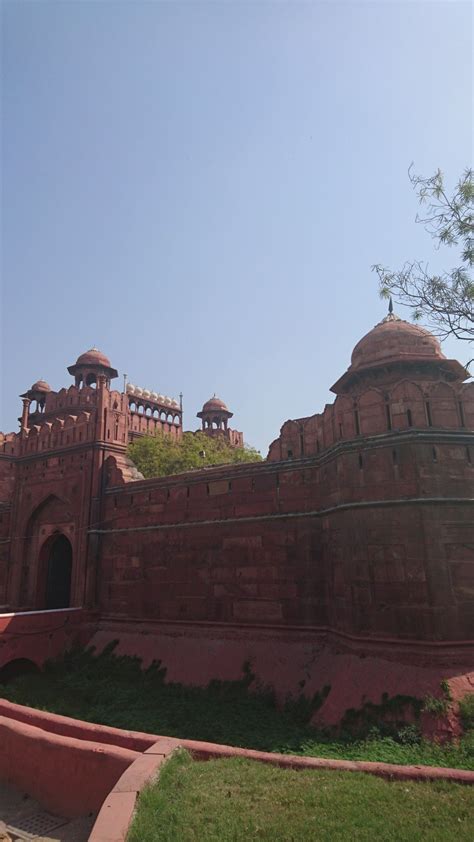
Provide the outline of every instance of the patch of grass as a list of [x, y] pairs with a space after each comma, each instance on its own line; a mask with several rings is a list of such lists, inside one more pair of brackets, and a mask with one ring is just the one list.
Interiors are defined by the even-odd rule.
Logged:
[[390, 782], [365, 774], [319, 770], [287, 770], [237, 758], [194, 763], [188, 753], [182, 751], [174, 755], [163, 768], [158, 782], [145, 789], [140, 796], [137, 812], [126, 842], [245, 842], [255, 839], [271, 842], [343, 842], [347, 840], [397, 842], [445, 842], [450, 839], [472, 841], [473, 788], [444, 782]]
[[264, 687], [254, 693], [248, 688], [255, 684], [250, 665], [246, 664], [241, 681], [227, 682], [214, 681], [204, 688], [165, 682], [166, 671], [157, 662], [144, 671], [138, 658], [114, 655], [112, 643], [99, 656], [90, 651], [71, 651], [60, 660], [47, 664], [44, 673], [20, 676], [0, 688], [0, 694], [14, 702], [97, 723], [157, 734], [226, 744], [268, 751], [314, 756], [474, 769], [474, 745], [467, 736], [459, 745], [450, 744], [443, 746], [421, 739], [416, 726], [394, 721], [388, 726], [377, 719], [376, 712], [391, 704], [389, 698], [382, 699], [381, 706], [371, 705], [370, 728], [362, 735], [348, 731], [337, 736], [311, 727], [307, 722], [308, 716], [330, 690], [324, 688], [311, 699], [289, 703], [282, 709], [277, 709], [274, 693]]
[[462, 723], [465, 730], [474, 729], [474, 693], [468, 693], [459, 701], [459, 707]]

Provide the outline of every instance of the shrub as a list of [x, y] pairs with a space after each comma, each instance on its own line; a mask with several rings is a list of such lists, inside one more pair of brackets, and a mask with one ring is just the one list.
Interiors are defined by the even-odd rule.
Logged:
[[428, 695], [424, 697], [422, 710], [424, 712], [432, 714], [436, 716], [441, 716], [447, 712], [449, 701], [445, 698], [434, 697], [433, 695]]
[[459, 705], [460, 714], [462, 723], [465, 730], [474, 729], [474, 693], [468, 693], [460, 700]]

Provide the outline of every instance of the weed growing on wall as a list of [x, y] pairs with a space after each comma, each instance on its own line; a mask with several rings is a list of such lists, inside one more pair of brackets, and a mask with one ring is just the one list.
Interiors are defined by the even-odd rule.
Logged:
[[474, 693], [468, 693], [460, 700], [459, 705], [460, 714], [463, 727], [466, 731], [474, 730]]

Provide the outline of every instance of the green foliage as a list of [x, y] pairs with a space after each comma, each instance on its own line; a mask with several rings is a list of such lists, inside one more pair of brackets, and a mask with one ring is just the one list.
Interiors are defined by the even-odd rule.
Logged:
[[440, 686], [443, 693], [445, 697], [449, 702], [452, 701], [452, 696], [450, 686], [448, 680], [444, 679], [440, 682]]
[[141, 791], [135, 816], [126, 842], [246, 842], [257, 839], [264, 842], [344, 842], [348, 840], [396, 842], [414, 842], [419, 839], [440, 842], [455, 838], [461, 842], [471, 842], [474, 788], [446, 782], [389, 781], [366, 774], [328, 770], [304, 770], [284, 769], [240, 758], [211, 760], [205, 763], [193, 761], [188, 753], [180, 750], [161, 768], [159, 780]]
[[375, 733], [375, 728], [380, 737], [389, 736], [396, 738], [400, 730], [405, 728], [407, 716], [414, 718], [415, 722], [418, 722], [423, 703], [415, 697], [400, 694], [390, 697], [384, 693], [379, 704], [368, 701], [359, 709], [348, 709], [345, 714], [341, 723], [341, 729], [350, 735], [367, 736]]
[[444, 698], [435, 697], [429, 694], [424, 697], [423, 702], [423, 711], [432, 714], [436, 716], [442, 716], [447, 713], [448, 705], [448, 700]]
[[466, 756], [472, 758], [474, 764], [474, 727], [471, 727], [466, 733], [462, 740], [463, 750]]
[[418, 195], [420, 203], [427, 205], [427, 212], [423, 217], [417, 216], [416, 221], [423, 224], [437, 244], [459, 248], [459, 265], [438, 275], [429, 272], [428, 264], [417, 261], [409, 261], [399, 270], [395, 271], [376, 265], [372, 268], [378, 273], [381, 297], [393, 296], [396, 301], [411, 308], [415, 320], [425, 319], [442, 339], [450, 335], [470, 342], [474, 341], [474, 282], [471, 270], [474, 264], [474, 175], [472, 169], [466, 169], [451, 195], [446, 190], [442, 173], [439, 169], [433, 176], [426, 178], [409, 173], [410, 180]]
[[459, 701], [459, 707], [461, 719], [465, 730], [474, 729], [474, 693], [468, 693]]
[[47, 663], [44, 673], [23, 675], [0, 687], [1, 694], [11, 701], [77, 718], [121, 728], [277, 752], [313, 756], [380, 761], [404, 764], [419, 764], [474, 769], [474, 753], [468, 736], [458, 744], [439, 745], [421, 739], [417, 729], [398, 719], [402, 700], [413, 707], [418, 702], [410, 697], [383, 697], [380, 705], [373, 705], [368, 716], [357, 723], [355, 717], [352, 732], [347, 727], [342, 733], [310, 727], [307, 720], [330, 691], [327, 686], [311, 698], [294, 699], [280, 710], [277, 705], [274, 692], [268, 688], [258, 687], [249, 662], [244, 665], [241, 679], [237, 681], [213, 681], [206, 687], [185, 686], [166, 681], [166, 670], [158, 661], [143, 670], [139, 658], [114, 655], [115, 641], [98, 655], [92, 650], [73, 650], [58, 660]]
[[446, 714], [448, 710], [450, 702], [452, 701], [452, 696], [449, 683], [445, 678], [440, 683], [440, 687], [443, 694], [443, 697], [435, 697], [432, 695], [428, 695], [424, 697], [422, 710], [437, 716], [442, 716]]
[[153, 436], [144, 436], [137, 439], [129, 445], [128, 454], [145, 478], [164, 476], [221, 464], [230, 464], [261, 461], [262, 457], [258, 451], [247, 445], [242, 448], [233, 447], [222, 437], [211, 437], [202, 432], [185, 432], [179, 440], [160, 432]]
[[414, 724], [409, 724], [402, 726], [398, 729], [397, 736], [400, 743], [404, 745], [417, 745], [421, 743], [421, 736], [420, 731], [418, 726]]
[[304, 725], [309, 723], [314, 713], [320, 709], [329, 694], [331, 689], [331, 685], [325, 685], [321, 691], [317, 691], [312, 697], [308, 697], [302, 694], [297, 697], [290, 696], [285, 700], [284, 710], [298, 722]]

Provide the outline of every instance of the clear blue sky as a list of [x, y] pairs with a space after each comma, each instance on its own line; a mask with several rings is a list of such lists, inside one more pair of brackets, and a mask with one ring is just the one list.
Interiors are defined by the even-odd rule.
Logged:
[[[284, 420], [320, 411], [331, 398], [328, 388], [347, 368], [354, 343], [386, 313], [370, 266], [377, 261], [397, 268], [409, 257], [441, 261], [428, 235], [413, 222], [417, 207], [406, 173], [413, 160], [417, 171], [429, 175], [440, 165], [451, 185], [472, 159], [472, 8], [468, 2], [190, 2], [10, 2], [3, 3], [3, 198], [2, 397], [0, 429], [15, 430], [22, 403], [17, 395], [42, 376], [56, 389], [71, 382], [65, 367], [95, 343], [132, 382], [174, 396], [183, 390], [186, 428], [196, 428], [195, 412], [214, 391], [228, 403], [247, 441], [265, 452]], [[445, 345], [445, 354], [467, 360], [467, 348], [453, 340]], [[455, 264], [455, 254], [447, 253], [442, 264]]]

